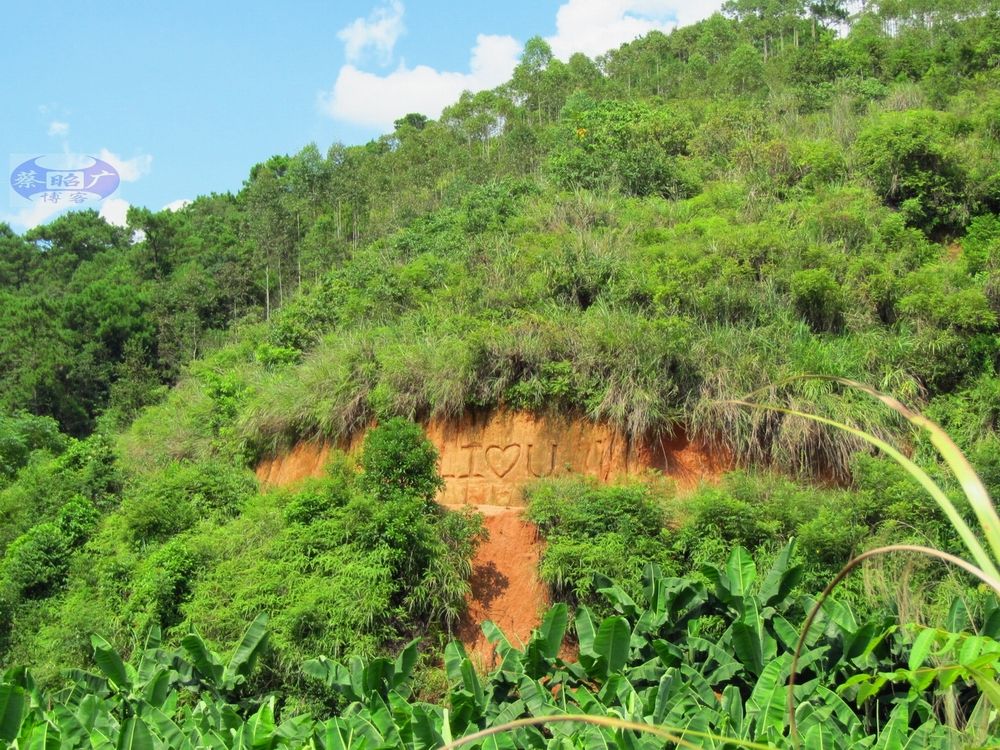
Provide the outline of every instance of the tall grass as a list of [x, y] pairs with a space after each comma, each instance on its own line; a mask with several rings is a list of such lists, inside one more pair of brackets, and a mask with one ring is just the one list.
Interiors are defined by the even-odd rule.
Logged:
[[[831, 415], [831, 419], [884, 440], [906, 437], [905, 421], [857, 394], [843, 393], [831, 381], [795, 379], [793, 373], [822, 371], [897, 385], [909, 397], [923, 394], [917, 381], [891, 365], [896, 338], [878, 331], [833, 338], [822, 338], [812, 335], [801, 321], [780, 320], [769, 326], [757, 328], [710, 328], [696, 346], [695, 354], [703, 374], [700, 389], [688, 405], [689, 425], [692, 436], [747, 465], [772, 465], [802, 475], [823, 475], [842, 482], [850, 479], [851, 456], [869, 446], [857, 434], [839, 430], [810, 418], [804, 413], [807, 408]], [[776, 409], [746, 409], [736, 394], [755, 393]]]
[[691, 327], [678, 319], [654, 319], [598, 303], [585, 310], [552, 304], [537, 312], [524, 312], [502, 322], [476, 320], [457, 325], [454, 320], [409, 320], [394, 328], [368, 328], [330, 336], [298, 366], [264, 382], [240, 417], [240, 433], [263, 453], [278, 449], [298, 439], [343, 439], [363, 429], [375, 419], [398, 415], [414, 419], [459, 416], [468, 409], [498, 408], [575, 410], [633, 435], [670, 430], [684, 419], [683, 396], [696, 385], [696, 373], [690, 354]]
[[[859, 438], [792, 413], [814, 407], [855, 428], [886, 440], [907, 438], [904, 420], [858, 395], [844, 395], [830, 382], [788, 380], [793, 373], [819, 371], [872, 382], [918, 401], [924, 394], [919, 384], [904, 368], [913, 343], [879, 328], [835, 337], [816, 336], [804, 323], [786, 314], [766, 324], [700, 325], [680, 316], [647, 314], [600, 299], [585, 309], [555, 302], [490, 318], [423, 309], [388, 327], [366, 327], [332, 333], [298, 366], [261, 378], [239, 420], [239, 432], [257, 455], [273, 452], [300, 440], [347, 439], [377, 419], [398, 415], [414, 419], [458, 417], [467, 410], [502, 409], [575, 411], [633, 436], [670, 433], [683, 426], [696, 439], [746, 465], [772, 465], [793, 473], [848, 481], [851, 456], [868, 446]], [[749, 411], [732, 403], [740, 394], [762, 390], [787, 412]]]
[[368, 398], [375, 385], [377, 335], [369, 328], [350, 334], [343, 334], [325, 341], [298, 367], [264, 384], [240, 416], [238, 430], [259, 454], [273, 452], [298, 440], [312, 440], [347, 437], [369, 424], [371, 415]]

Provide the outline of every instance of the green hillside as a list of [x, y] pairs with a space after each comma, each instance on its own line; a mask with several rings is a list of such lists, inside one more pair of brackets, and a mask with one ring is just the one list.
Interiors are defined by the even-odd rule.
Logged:
[[[212, 693], [247, 720], [272, 696], [280, 719], [306, 712], [323, 722], [359, 699], [372, 712], [377, 702], [301, 668], [308, 659], [396, 656], [414, 636], [423, 638], [405, 679], [412, 696], [436, 707], [412, 722], [439, 722], [442, 697], [467, 680], [467, 734], [497, 719], [449, 638], [462, 613], [482, 518], [436, 507], [435, 455], [413, 422], [497, 409], [581, 415], [636, 437], [682, 433], [740, 465], [719, 484], [682, 497], [655, 476], [618, 488], [565, 479], [528, 487], [529, 513], [548, 543], [540, 572], [555, 598], [574, 610], [581, 659], [566, 689], [600, 691], [605, 708], [629, 703], [602, 650], [638, 620], [659, 575], [695, 590], [690, 616], [642, 642], [618, 665], [640, 692], [665, 677], [639, 668], [654, 657], [713, 675], [691, 706], [716, 692], [733, 722], [705, 719], [704, 731], [733, 732], [736, 710], [768, 714], [756, 689], [769, 657], [788, 670], [792, 641], [812, 599], [851, 557], [878, 544], [914, 542], [962, 555], [964, 548], [944, 513], [904, 470], [855, 436], [779, 410], [747, 408], [736, 399], [821, 415], [898, 444], [973, 516], [927, 438], [869, 396], [803, 375], [848, 377], [893, 395], [939, 422], [968, 455], [993, 497], [1000, 494], [1000, 11], [993, 2], [874, 2], [848, 19], [846, 4], [730, 1], [723, 14], [666, 35], [653, 33], [592, 61], [581, 54], [560, 62], [540, 38], [530, 40], [510, 83], [463, 97], [435, 120], [407, 114], [390, 133], [362, 146], [308, 147], [254, 166], [239, 193], [203, 196], [177, 212], [131, 208], [126, 229], [109, 226], [95, 212], [73, 212], [21, 235], [0, 224], [0, 667], [29, 666], [38, 686], [55, 691], [106, 665], [90, 635], [136, 662], [151, 627], [175, 650], [194, 627], [215, 650], [235, 645], [258, 613], [269, 614], [269, 641], [239, 683]], [[997, 602], [989, 590], [928, 560], [893, 558], [840, 586], [838, 612], [815, 642], [815, 679], [833, 691], [856, 674], [904, 669], [919, 624], [998, 637]], [[858, 736], [919, 731], [944, 743], [944, 724], [996, 739], [996, 720], [978, 703], [977, 676], [955, 673], [956, 685], [903, 685], [884, 680], [864, 703], [854, 684], [830, 710]], [[260, 492], [252, 467], [300, 440], [349, 438], [377, 421], [358, 458], [333, 455], [326, 477], [293, 490]], [[746, 613], [717, 573], [731, 560], [740, 569], [799, 566], [780, 597], [756, 591], [775, 644], [713, 643]], [[535, 681], [566, 667], [548, 645], [537, 645], [516, 668]], [[771, 706], [775, 734], [751, 724], [744, 738], [785, 742], [789, 732]], [[862, 655], [851, 649], [863, 637], [893, 629]], [[590, 612], [606, 640], [585, 646]], [[689, 645], [668, 659], [655, 640]], [[366, 746], [426, 745], [387, 736]], [[599, 745], [600, 732], [565, 740]], [[613, 579], [621, 595], [599, 593]], [[944, 635], [934, 654], [948, 658]]]

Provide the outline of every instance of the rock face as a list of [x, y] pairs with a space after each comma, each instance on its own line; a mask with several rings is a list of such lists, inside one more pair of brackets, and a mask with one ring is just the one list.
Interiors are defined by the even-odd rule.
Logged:
[[[631, 440], [607, 426], [581, 418], [543, 417], [517, 412], [497, 412], [486, 415], [470, 415], [454, 420], [431, 420], [425, 427], [427, 436], [440, 452], [440, 470], [446, 484], [438, 500], [447, 506], [518, 507], [523, 505], [521, 487], [539, 478], [574, 473], [593, 476], [603, 483], [655, 469], [674, 479], [682, 489], [688, 489], [704, 479], [713, 480], [727, 465], [691, 443], [682, 434], [668, 439]], [[257, 468], [258, 478], [266, 485], [281, 486], [312, 476], [321, 476], [331, 445], [303, 442], [286, 454], [262, 461]], [[352, 450], [360, 445], [359, 439], [344, 448]]]

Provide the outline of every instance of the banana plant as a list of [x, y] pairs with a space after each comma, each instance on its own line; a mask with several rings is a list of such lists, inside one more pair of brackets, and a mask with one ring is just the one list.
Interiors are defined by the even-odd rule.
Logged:
[[917, 634], [913, 640], [906, 666], [889, 671], [881, 670], [857, 674], [844, 681], [838, 688], [839, 693], [851, 696], [859, 706], [879, 696], [887, 686], [906, 686], [906, 696], [896, 696], [895, 700], [916, 709], [927, 704], [926, 696], [930, 690], [945, 706], [959, 705], [959, 693], [979, 693], [978, 701], [960, 701], [973, 704], [972, 714], [983, 715], [1000, 709], [1000, 642], [987, 636], [925, 627], [911, 626]]
[[[266, 648], [269, 636], [267, 629], [268, 615], [261, 612], [248, 627], [228, 662], [223, 666], [222, 657], [211, 650], [193, 627], [191, 632], [181, 640], [181, 646], [193, 668], [195, 678], [203, 685], [219, 695], [234, 695], [239, 687], [245, 684], [258, 659]], [[186, 666], [183, 661], [177, 660], [177, 666], [184, 670]]]
[[[418, 642], [410, 642], [395, 659], [309, 660], [303, 671], [346, 698], [337, 716], [319, 718], [306, 714], [284, 719], [278, 696], [246, 696], [247, 677], [266, 640], [262, 618], [252, 623], [228, 662], [188, 634], [177, 653], [162, 648], [159, 631], [152, 631], [134, 665], [122, 659], [104, 639], [94, 638], [96, 673], [69, 672], [70, 687], [48, 694], [38, 690], [26, 669], [8, 670], [0, 681], [0, 738], [14, 748], [110, 750], [281, 750], [304, 747], [313, 750], [431, 750], [463, 743], [488, 750], [579, 748], [650, 750], [668, 745], [714, 749], [793, 747], [789, 716], [792, 698], [800, 746], [810, 749], [897, 750], [914, 747], [947, 747], [972, 735], [959, 735], [939, 720], [935, 703], [948, 701], [948, 691], [982, 689], [988, 696], [976, 705], [966, 725], [979, 727], [978, 744], [994, 744], [995, 686], [1000, 669], [1000, 642], [990, 634], [889, 626], [881, 620], [862, 621], [848, 607], [828, 598], [810, 627], [799, 660], [801, 678], [790, 697], [787, 689], [797, 644], [795, 628], [785, 619], [813, 602], [794, 599], [793, 548], [787, 548], [762, 578], [739, 549], [704, 582], [664, 577], [656, 566], [647, 566], [642, 593], [634, 600], [612, 584], [602, 588], [618, 612], [597, 622], [588, 608], [578, 608], [573, 621], [580, 654], [577, 661], [563, 661], [559, 651], [570, 620], [566, 606], [553, 607], [523, 649], [515, 648], [494, 624], [483, 626], [500, 655], [500, 665], [486, 676], [477, 672], [460, 643], [448, 644], [443, 655], [449, 694], [442, 706], [413, 701], [411, 684]], [[968, 613], [954, 606], [948, 624], [967, 626]], [[736, 647], [737, 638], [759, 641]], [[752, 625], [751, 633], [733, 626]]]
[[395, 660], [376, 658], [367, 663], [359, 657], [352, 657], [346, 666], [323, 656], [304, 662], [303, 670], [306, 675], [321, 682], [341, 695], [350, 703], [359, 703], [367, 706], [377, 697], [383, 701], [388, 700], [391, 693], [406, 699], [410, 694], [409, 682], [418, 657], [419, 639], [415, 639], [406, 646]]

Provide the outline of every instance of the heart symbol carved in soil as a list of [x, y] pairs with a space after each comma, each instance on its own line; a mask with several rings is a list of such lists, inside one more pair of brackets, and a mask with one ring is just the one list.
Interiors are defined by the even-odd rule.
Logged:
[[520, 454], [520, 445], [516, 444], [512, 444], [505, 447], [494, 445], [488, 447], [485, 454], [486, 462], [489, 467], [497, 476], [501, 478], [511, 471], [516, 464]]

